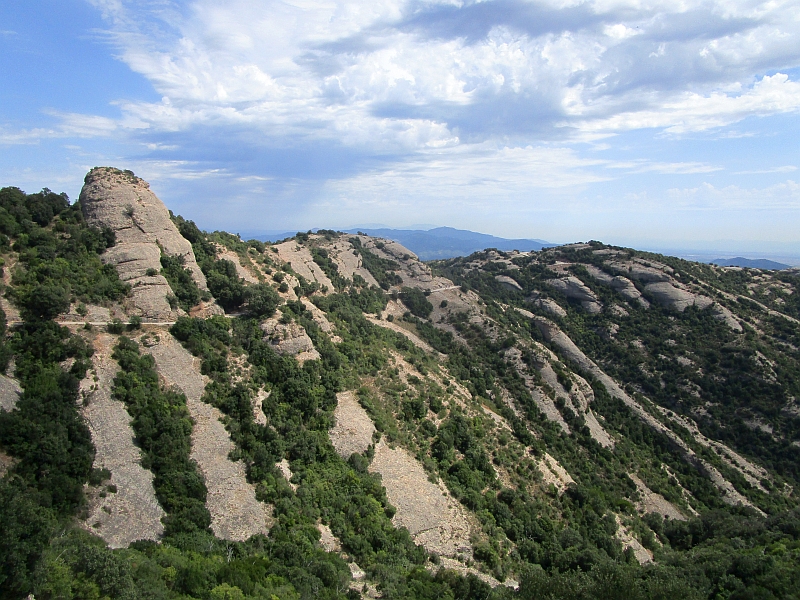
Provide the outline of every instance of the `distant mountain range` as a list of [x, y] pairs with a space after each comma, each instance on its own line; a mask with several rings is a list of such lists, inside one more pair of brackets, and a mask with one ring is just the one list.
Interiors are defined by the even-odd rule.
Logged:
[[790, 268], [790, 265], [785, 264], [766, 259], [750, 259], [742, 257], [733, 257], [735, 258], [725, 259], [719, 258], [708, 262], [721, 266], [731, 266], [753, 268], [769, 270], [780, 270]]
[[[429, 230], [412, 230], [385, 228], [357, 228], [345, 230], [345, 232], [355, 234], [360, 232], [369, 236], [385, 238], [398, 242], [413, 252], [423, 261], [467, 256], [475, 252], [490, 248], [506, 251], [516, 250], [523, 251], [539, 250], [558, 245], [543, 240], [533, 239], [508, 239], [480, 233], [448, 227], [439, 227]], [[254, 236], [254, 239], [273, 242], [295, 236], [296, 231]]]
[[470, 255], [474, 252], [490, 248], [506, 251], [516, 250], [523, 251], [539, 250], [556, 245], [543, 240], [533, 239], [507, 239], [480, 233], [448, 227], [440, 227], [429, 230], [371, 229], [348, 230], [348, 234], [360, 231], [366, 235], [390, 239], [399, 243], [411, 250], [423, 261], [441, 259]]

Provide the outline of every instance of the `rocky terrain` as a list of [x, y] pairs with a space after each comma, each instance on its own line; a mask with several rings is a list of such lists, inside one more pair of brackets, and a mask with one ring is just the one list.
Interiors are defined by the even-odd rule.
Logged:
[[116, 267], [121, 279], [133, 286], [127, 312], [151, 320], [171, 321], [181, 314], [168, 303], [168, 297], [172, 292], [166, 279], [161, 274], [161, 254], [180, 257], [200, 289], [207, 290], [206, 280], [197, 263], [190, 243], [182, 237], [171, 220], [166, 206], [155, 195], [144, 180], [115, 169], [97, 168], [88, 173], [79, 199], [84, 218], [89, 225], [113, 230], [116, 237], [116, 245], [103, 255], [103, 260]]
[[[36, 470], [17, 434], [41, 416], [36, 402], [46, 402], [39, 373], [61, 373], [80, 394], [59, 413], [72, 440], [58, 447], [81, 448], [84, 475], [75, 475], [76, 500], [64, 500], [52, 517], [129, 554], [110, 554], [108, 560], [145, 561], [166, 597], [256, 598], [311, 597], [324, 588], [330, 597], [427, 597], [408, 590], [439, 585], [452, 596], [462, 581], [498, 598], [541, 591], [537, 567], [555, 582], [566, 575], [589, 586], [603, 569], [621, 569], [643, 590], [665, 572], [687, 585], [684, 596], [709, 597], [733, 577], [742, 590], [767, 583], [753, 572], [736, 571], [744, 556], [773, 556], [787, 572], [798, 543], [791, 535], [799, 474], [800, 308], [797, 273], [711, 266], [590, 242], [526, 252], [486, 250], [467, 257], [424, 263], [396, 241], [323, 230], [271, 244], [200, 232], [192, 222], [172, 215], [145, 182], [129, 172], [100, 167], [89, 172], [78, 205], [57, 204], [53, 224], [41, 226], [57, 256], [77, 235], [107, 241], [75, 263], [74, 285], [58, 279], [18, 240], [4, 247], [5, 375], [0, 376], [0, 463], [3, 485], [52, 486], [44, 468]], [[52, 578], [65, 569], [80, 581], [95, 581], [84, 558], [50, 552], [43, 544], [32, 560]], [[118, 349], [129, 338], [144, 358], [123, 402]], [[731, 567], [697, 576], [686, 561], [698, 544]], [[172, 438], [182, 455], [159, 467], [151, 450]], [[250, 588], [234, 570], [261, 560], [264, 574]], [[216, 577], [192, 591], [187, 563]], [[83, 228], [64, 235], [67, 212]], [[42, 308], [39, 298], [55, 298], [57, 314]], [[756, 533], [720, 533], [747, 523]], [[167, 391], [178, 405], [163, 412]], [[79, 278], [102, 278], [81, 289]], [[45, 590], [31, 581], [24, 590]]]
[[107, 334], [100, 334], [94, 341], [93, 369], [82, 383], [82, 413], [88, 424], [97, 453], [95, 457], [95, 468], [108, 470], [110, 476], [107, 483], [99, 489], [89, 489], [90, 501], [85, 525], [94, 533], [100, 536], [113, 548], [124, 548], [138, 540], [159, 540], [164, 530], [161, 519], [165, 514], [155, 496], [152, 473], [141, 466], [141, 457], [129, 422], [130, 418], [123, 403], [112, 397], [113, 379], [119, 367], [111, 357], [112, 337]]
[[230, 454], [235, 447], [221, 421], [223, 415], [219, 410], [202, 401], [206, 381], [200, 373], [199, 362], [168, 333], [149, 336], [143, 350], [154, 357], [157, 370], [167, 386], [177, 387], [186, 397], [188, 408], [194, 422], [191, 458], [196, 461], [204, 477], [208, 492], [206, 505], [211, 515], [211, 528], [220, 539], [243, 541], [256, 534], [266, 533], [271, 519], [270, 507], [256, 501], [254, 487], [247, 482], [244, 465], [239, 461], [230, 460]]

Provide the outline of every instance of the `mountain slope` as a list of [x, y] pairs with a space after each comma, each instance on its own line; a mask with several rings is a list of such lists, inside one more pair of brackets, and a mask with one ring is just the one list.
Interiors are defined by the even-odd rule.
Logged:
[[[100, 176], [116, 181], [113, 196], [92, 198], [110, 218], [93, 222], [62, 196], [0, 190], [3, 259], [12, 268], [5, 294], [11, 320], [0, 355], [23, 392], [18, 398], [11, 379], [0, 412], [0, 457], [6, 471], [0, 483], [0, 511], [7, 533], [0, 545], [0, 588], [5, 596], [265, 598], [358, 597], [421, 598], [792, 597], [800, 585], [800, 524], [796, 496], [800, 447], [798, 321], [800, 314], [797, 274], [729, 270], [596, 243], [571, 245], [531, 252], [491, 250], [427, 264], [394, 240], [322, 230], [273, 245], [200, 230], [191, 222], [157, 208], [156, 230], [176, 232], [192, 247], [174, 253], [152, 241], [158, 261], [130, 279], [119, 257], [134, 211], [114, 199], [145, 188], [132, 174], [109, 169], [86, 176], [89, 189]], [[117, 506], [149, 479], [153, 490], [124, 505], [162, 519], [133, 543], [119, 536]], [[130, 430], [109, 420], [82, 419], [110, 403], [130, 416]], [[108, 439], [132, 440], [138, 444], [108, 460]], [[152, 282], [147, 305], [168, 307], [162, 311], [142, 311], [139, 288]]]

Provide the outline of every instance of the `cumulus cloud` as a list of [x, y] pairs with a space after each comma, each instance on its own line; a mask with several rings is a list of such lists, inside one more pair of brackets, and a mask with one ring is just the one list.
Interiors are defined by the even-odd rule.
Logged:
[[126, 114], [155, 130], [172, 131], [210, 124], [248, 125], [268, 137], [294, 136], [327, 137], [381, 151], [412, 151], [445, 145], [509, 138], [523, 146], [538, 138], [570, 140], [571, 129], [592, 133], [656, 127], [674, 134], [725, 126], [751, 116], [799, 110], [798, 84], [784, 73], [766, 74], [765, 70], [796, 65], [800, 57], [799, 8], [794, 2], [650, 2], [600, 1], [583, 3], [510, 0], [444, 2], [409, 0], [292, 3], [197, 0], [183, 7], [164, 2], [149, 5], [120, 0], [93, 0], [112, 24], [109, 33], [123, 61], [150, 80], [164, 98], [160, 104], [133, 102], [122, 105]]
[[[699, 134], [715, 140], [746, 138], [748, 119], [800, 112], [800, 86], [795, 73], [800, 61], [800, 5], [792, 0], [378, 0], [280, 2], [276, 0], [89, 0], [106, 18], [107, 29], [96, 33], [131, 70], [149, 80], [160, 101], [124, 98], [116, 102], [118, 118], [52, 112], [56, 126], [0, 130], [0, 144], [30, 144], [41, 138], [90, 137], [130, 141], [137, 149], [136, 161], [157, 180], [193, 181], [205, 177], [296, 199], [293, 188], [354, 207], [379, 198], [386, 205], [409, 206], [416, 197], [438, 202], [529, 203], [531, 197], [544, 192], [574, 205], [583, 190], [623, 177], [659, 178], [719, 175], [726, 168], [713, 158], [638, 154], [618, 151], [618, 142], [644, 130], [676, 140]], [[722, 207], [722, 198], [757, 198], [714, 181], [713, 189], [687, 187], [670, 193], [685, 203], [708, 197]], [[755, 167], [737, 174], [763, 175], [788, 172], [788, 167]]]

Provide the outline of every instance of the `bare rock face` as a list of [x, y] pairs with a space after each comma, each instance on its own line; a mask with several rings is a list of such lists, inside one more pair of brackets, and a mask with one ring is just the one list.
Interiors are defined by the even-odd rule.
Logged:
[[132, 285], [132, 304], [129, 308], [131, 313], [153, 320], [173, 320], [181, 311], [171, 309], [166, 297], [173, 292], [164, 277], [160, 275], [161, 265], [160, 260], [162, 249], [165, 254], [183, 257], [186, 268], [190, 269], [199, 289], [207, 290], [206, 280], [197, 264], [189, 241], [182, 237], [171, 220], [166, 205], [149, 189], [149, 184], [131, 173], [108, 167], [100, 167], [91, 170], [87, 175], [79, 198], [83, 215], [89, 225], [112, 228], [116, 235], [116, 245], [103, 255], [103, 260], [117, 268], [121, 279]]
[[339, 274], [344, 277], [352, 280], [356, 274], [363, 278], [369, 285], [379, 286], [378, 282], [368, 270], [363, 267], [363, 259], [353, 251], [353, 247], [351, 243], [346, 241], [337, 241], [328, 248], [330, 257], [337, 266]]
[[594, 293], [579, 279], [573, 276], [569, 276], [564, 278], [547, 280], [547, 283], [552, 287], [562, 293], [568, 298], [576, 299], [581, 302], [582, 308], [591, 314], [599, 313], [602, 309], [602, 305], [598, 301]]
[[637, 301], [646, 308], [649, 307], [649, 303], [644, 299], [639, 291], [635, 286], [631, 280], [621, 276], [613, 276], [607, 273], [593, 265], [584, 265], [589, 275], [599, 282], [609, 286], [626, 299], [630, 301]]
[[362, 453], [366, 451], [372, 442], [373, 434], [376, 430], [372, 421], [367, 413], [361, 406], [352, 391], [337, 393], [337, 406], [334, 413], [335, 425], [329, 432], [330, 439], [335, 449], [344, 459], [348, 459], [354, 453]]
[[641, 293], [630, 280], [622, 276], [618, 276], [613, 278], [609, 285], [628, 301], [637, 301], [646, 308], [650, 306], [647, 300], [643, 298]]
[[444, 485], [431, 483], [421, 463], [403, 448], [390, 448], [382, 439], [375, 448], [375, 456], [368, 470], [380, 473], [389, 501], [397, 510], [392, 520], [395, 527], [406, 527], [416, 542], [430, 551], [445, 556], [454, 556], [460, 553], [468, 554], [471, 550], [470, 537], [471, 529], [465, 510], [448, 492]]
[[523, 288], [512, 278], [508, 276], [504, 275], [497, 275], [494, 279], [504, 287], [513, 291], [522, 291]]
[[651, 294], [660, 305], [682, 312], [689, 306], [696, 306], [701, 309], [705, 308], [713, 304], [713, 300], [705, 296], [695, 294], [686, 290], [680, 288], [668, 282], [658, 282], [645, 285], [645, 290]]
[[13, 410], [22, 392], [22, 390], [18, 382], [14, 379], [1, 375], [0, 376], [0, 410], [9, 411], [9, 412]]
[[619, 272], [623, 272], [630, 278], [644, 283], [661, 282], [666, 282], [671, 279], [670, 275], [663, 269], [641, 264], [635, 261], [629, 261], [625, 262], [619, 261], [616, 261], [607, 263], [609, 267]]
[[290, 264], [295, 273], [303, 277], [310, 282], [316, 282], [325, 287], [330, 291], [334, 291], [334, 286], [328, 277], [314, 261], [310, 250], [305, 246], [300, 245], [294, 239], [283, 243], [274, 245], [273, 248], [277, 250], [278, 256], [284, 261]]
[[548, 298], [540, 298], [535, 301], [535, 304], [539, 307], [553, 315], [561, 317], [566, 317], [567, 313], [560, 305], [553, 300]]
[[716, 303], [711, 307], [715, 318], [722, 321], [735, 332], [742, 332], [743, 328], [741, 324], [731, 311], [724, 306]]
[[294, 322], [282, 323], [276, 316], [266, 320], [260, 325], [265, 334], [265, 338], [278, 354], [294, 356], [301, 363], [307, 360], [314, 360], [319, 359], [320, 355], [314, 347], [311, 339], [302, 326]]
[[592, 291], [579, 279], [573, 276], [563, 278], [547, 280], [547, 284], [562, 293], [567, 297], [582, 301], [597, 301], [596, 297]]
[[236, 448], [222, 422], [223, 415], [218, 409], [202, 401], [206, 381], [200, 371], [199, 359], [195, 358], [170, 334], [161, 337], [156, 345], [146, 346], [141, 350], [153, 356], [157, 371], [167, 386], [174, 386], [186, 396], [188, 409], [193, 421], [191, 459], [196, 462], [204, 478], [208, 491], [206, 505], [211, 515], [211, 529], [217, 537], [228, 540], [243, 541], [256, 534], [267, 534], [272, 522], [272, 507], [256, 500], [255, 486], [247, 482], [244, 462], [231, 460], [230, 454]]
[[92, 359], [95, 384], [90, 377], [81, 381], [81, 390], [85, 400], [81, 412], [88, 425], [96, 451], [94, 468], [107, 468], [111, 474], [110, 483], [114, 492], [99, 494], [91, 488], [86, 488], [89, 499], [88, 516], [83, 525], [88, 530], [100, 536], [113, 548], [125, 548], [137, 540], [157, 540], [162, 534], [164, 529], [161, 520], [165, 513], [157, 501], [153, 485], [153, 473], [141, 467], [141, 457], [130, 422], [131, 418], [124, 404], [112, 396], [113, 381], [119, 367], [111, 357], [111, 349], [115, 341], [109, 334], [100, 334], [94, 343], [95, 351]]

